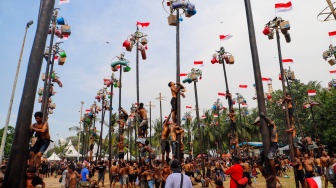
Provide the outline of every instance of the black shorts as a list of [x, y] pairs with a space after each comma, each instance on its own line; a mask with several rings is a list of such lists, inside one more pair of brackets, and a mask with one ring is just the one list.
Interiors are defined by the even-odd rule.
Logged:
[[305, 174], [303, 170], [297, 170], [297, 174], [298, 180], [301, 180], [299, 181], [304, 180], [305, 180]]
[[309, 178], [314, 177], [314, 171], [305, 171], [305, 178]]
[[171, 100], [171, 103], [170, 101], [172, 108], [172, 110], [175, 111], [177, 110], [177, 98], [173, 97]]
[[290, 117], [293, 117], [294, 112], [293, 108], [288, 108], [288, 112]]
[[136, 175], [134, 174], [129, 174], [129, 182], [132, 183], [136, 181]]
[[166, 151], [168, 154], [170, 152], [170, 148], [169, 141], [167, 140], [161, 140], [161, 152], [163, 155]]
[[124, 159], [124, 152], [119, 152], [118, 157], [120, 159]]
[[33, 147], [29, 150], [35, 154], [37, 154], [39, 152], [44, 153], [47, 149], [50, 143], [50, 140], [37, 140]]
[[90, 144], [90, 151], [93, 151], [94, 145], [95, 144]]

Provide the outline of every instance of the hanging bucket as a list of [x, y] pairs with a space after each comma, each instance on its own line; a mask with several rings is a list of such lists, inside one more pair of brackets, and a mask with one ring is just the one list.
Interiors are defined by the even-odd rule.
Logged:
[[59, 52], [60, 57], [63, 58], [67, 57], [65, 51], [60, 51], [62, 52]]
[[125, 72], [129, 72], [131, 69], [131, 67], [127, 66], [123, 68], [124, 73]]
[[229, 64], [234, 64], [235, 60], [234, 61], [234, 56], [231, 55], [229, 58]]
[[66, 57], [60, 57], [58, 63], [58, 65], [64, 65], [65, 61], [66, 61]]
[[59, 17], [59, 19], [58, 17], [56, 21], [57, 25], [64, 25], [65, 23], [65, 21], [63, 17]]
[[272, 32], [270, 31], [269, 27], [266, 26], [262, 32], [264, 35], [267, 35]]
[[125, 40], [123, 44], [123, 47], [127, 48], [126, 49], [126, 51], [132, 51], [132, 50], [134, 43], [131, 41]]
[[176, 26], [177, 24], [177, 16], [172, 14], [170, 15], [169, 15], [167, 19], [168, 19], [168, 24], [171, 26]]
[[70, 26], [66, 24], [67, 25], [62, 25], [61, 28], [61, 34], [64, 35], [70, 36], [71, 32], [71, 27]]
[[104, 78], [104, 85], [110, 85], [111, 81], [111, 79], [109, 78]]
[[147, 45], [148, 42], [146, 38], [142, 38], [140, 43], [143, 45]]

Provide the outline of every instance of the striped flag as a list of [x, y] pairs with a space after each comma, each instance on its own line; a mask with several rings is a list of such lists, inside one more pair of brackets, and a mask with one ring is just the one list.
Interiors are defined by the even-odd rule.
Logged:
[[288, 3], [279, 3], [275, 4], [275, 11], [278, 12], [284, 12], [292, 10], [292, 4], [290, 0]]
[[315, 96], [316, 94], [316, 90], [308, 90], [307, 93], [308, 91], [308, 96]]
[[194, 61], [194, 65], [197, 66], [202, 66], [203, 67], [204, 66], [203, 61]]
[[322, 188], [322, 181], [320, 176], [315, 176], [317, 177], [307, 178], [305, 179], [309, 185], [309, 187], [314, 188]]
[[233, 37], [233, 36], [229, 34], [227, 35], [219, 35], [219, 37], [221, 41], [226, 40], [227, 40]]
[[70, 0], [60, 0], [59, 3], [59, 5], [64, 4], [70, 3]]
[[336, 37], [336, 31], [331, 31], [333, 32], [328, 32], [329, 37], [330, 39]]
[[293, 59], [282, 59], [282, 63], [293, 63]]
[[187, 73], [180, 73], [180, 77], [184, 77], [188, 75]]
[[92, 111], [90, 109], [86, 109], [85, 113], [90, 113]]
[[60, 56], [55, 55], [54, 58], [54, 62], [57, 61], [58, 61], [59, 57]]
[[245, 85], [239, 85], [239, 88], [247, 88], [249, 86]]
[[330, 71], [329, 71], [331, 75], [336, 75], [336, 70], [332, 70]]
[[214, 114], [213, 117], [218, 117], [218, 114]]
[[191, 106], [187, 106], [185, 107], [191, 109], [193, 107]]
[[218, 91], [218, 96], [225, 96], [225, 93], [219, 92]]
[[202, 114], [201, 119], [205, 119], [206, 117], [207, 116], [203, 115]]
[[269, 81], [273, 79], [270, 78], [262, 77], [262, 81]]
[[149, 26], [150, 24], [150, 22], [139, 22], [137, 21], [136, 25], [142, 27], [140, 28], [145, 28]]

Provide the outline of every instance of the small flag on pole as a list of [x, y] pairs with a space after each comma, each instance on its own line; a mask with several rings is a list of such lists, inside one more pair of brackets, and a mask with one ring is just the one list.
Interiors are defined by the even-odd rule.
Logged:
[[184, 77], [188, 75], [187, 73], [180, 73], [180, 77]]
[[262, 81], [270, 81], [272, 79], [270, 78], [262, 77]]
[[293, 63], [293, 59], [282, 59], [282, 63]]
[[150, 24], [150, 22], [137, 22], [136, 25], [142, 27], [140, 28], [145, 28], [149, 26]]
[[225, 96], [225, 93], [219, 92], [218, 91], [218, 96]]
[[202, 114], [201, 119], [205, 119], [206, 117], [207, 116], [203, 115]]
[[187, 106], [185, 107], [191, 109], [193, 107], [191, 106]]
[[219, 35], [219, 37], [221, 41], [226, 40], [227, 40], [233, 37], [233, 36], [229, 34], [227, 35]]
[[54, 58], [54, 62], [57, 61], [58, 61], [59, 57], [60, 56], [55, 55]]
[[92, 111], [90, 109], [86, 109], [85, 113], [90, 113]]
[[239, 85], [239, 88], [247, 88], [249, 86], [245, 85]]
[[316, 94], [316, 90], [308, 90], [307, 93], [308, 91], [308, 96], [315, 96]]
[[59, 3], [59, 5], [64, 4], [70, 3], [70, 0], [60, 0]]
[[167, 116], [163, 117], [166, 119], [169, 117]]
[[194, 61], [194, 65], [197, 66], [204, 66], [203, 61]]
[[336, 31], [331, 31], [333, 32], [328, 32], [329, 37], [330, 39], [336, 37]]
[[334, 75], [332, 76], [336, 75], [336, 70], [332, 70], [330, 71], [329, 71], [331, 75]]
[[284, 12], [292, 10], [292, 4], [290, 0], [288, 3], [276, 3], [275, 6], [275, 11], [278, 12]]
[[218, 114], [214, 114], [213, 117], [218, 117]]

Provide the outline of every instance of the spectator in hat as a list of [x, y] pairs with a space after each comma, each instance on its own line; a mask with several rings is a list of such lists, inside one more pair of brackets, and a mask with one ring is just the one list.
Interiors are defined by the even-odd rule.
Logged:
[[177, 160], [172, 160], [170, 164], [170, 165], [172, 172], [167, 178], [165, 188], [181, 188], [179, 187], [187, 188], [191, 188], [193, 187], [190, 179], [188, 176], [181, 173], [181, 169], [180, 162]]
[[242, 166], [240, 164], [240, 158], [236, 156], [233, 156], [232, 159], [232, 164], [234, 165], [227, 169], [224, 169], [224, 171], [226, 175], [230, 175], [230, 188], [237, 188], [237, 181], [243, 178], [243, 174], [244, 170]]

